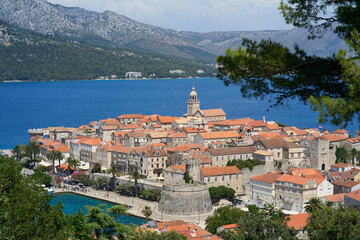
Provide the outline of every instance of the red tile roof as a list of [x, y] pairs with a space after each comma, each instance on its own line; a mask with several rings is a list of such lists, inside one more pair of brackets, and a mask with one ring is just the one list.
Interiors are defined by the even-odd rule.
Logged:
[[208, 109], [200, 110], [205, 117], [209, 117], [222, 116], [226, 116], [226, 113], [222, 110], [224, 109], [221, 108], [217, 109]]
[[345, 194], [345, 196], [355, 200], [358, 201], [360, 201], [360, 190], [358, 190]]
[[270, 184], [275, 183], [276, 179], [278, 179], [282, 174], [280, 172], [277, 172], [273, 173], [268, 173], [257, 176], [250, 178], [250, 180], [252, 180], [261, 182], [268, 183]]
[[124, 114], [117, 117], [119, 119], [130, 119], [141, 118], [145, 117], [141, 114]]
[[180, 169], [184, 174], [186, 171], [186, 166], [184, 165], [173, 165], [169, 167], [171, 168], [175, 171], [178, 171]]
[[344, 197], [345, 193], [339, 193], [341, 194], [337, 194], [329, 195], [325, 196], [326, 199], [331, 202], [342, 202], [344, 201]]
[[290, 215], [289, 218], [290, 218], [287, 224], [291, 229], [292, 226], [295, 230], [300, 231], [298, 230], [303, 230], [304, 228], [307, 224], [307, 219], [309, 218], [309, 214], [307, 213], [300, 213], [302, 214]]
[[221, 139], [234, 138], [238, 138], [244, 135], [238, 133], [234, 131], [215, 131], [217, 132], [200, 133], [199, 134], [205, 139]]
[[327, 135], [326, 135], [323, 137], [331, 142], [335, 142], [348, 139], [348, 135], [343, 135], [345, 134], [340, 135], [331, 134]]
[[211, 155], [216, 156], [226, 155], [235, 154], [252, 153], [253, 153], [258, 150], [257, 149], [255, 146], [244, 146], [240, 147], [233, 147], [214, 149], [209, 149], [207, 150]]
[[284, 182], [288, 182], [300, 185], [303, 185], [309, 181], [310, 180], [304, 177], [296, 176], [295, 176], [287, 174], [285, 174], [281, 176], [275, 181]]
[[82, 142], [82, 144], [90, 145], [92, 146], [101, 145], [101, 139], [99, 138], [89, 138]]
[[215, 176], [224, 175], [237, 174], [241, 174], [241, 171], [235, 166], [227, 166], [225, 167], [205, 167], [200, 169], [203, 175], [206, 176]]

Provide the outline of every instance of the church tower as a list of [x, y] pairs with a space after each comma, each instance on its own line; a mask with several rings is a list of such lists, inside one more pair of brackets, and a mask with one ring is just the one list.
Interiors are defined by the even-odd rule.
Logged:
[[187, 102], [187, 116], [192, 116], [194, 115], [196, 111], [200, 109], [200, 101], [198, 101], [197, 96], [194, 85], [190, 94], [189, 99]]

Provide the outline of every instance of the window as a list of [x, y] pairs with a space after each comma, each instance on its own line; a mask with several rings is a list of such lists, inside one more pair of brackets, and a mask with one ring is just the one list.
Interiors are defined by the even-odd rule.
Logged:
[[236, 175], [236, 179], [240, 178], [239, 177], [239, 175]]
[[225, 179], [225, 176], [222, 176], [222, 181], [226, 180]]
[[217, 182], [217, 177], [215, 177], [215, 182]]
[[208, 177], [208, 182], [210, 182], [210, 177]]

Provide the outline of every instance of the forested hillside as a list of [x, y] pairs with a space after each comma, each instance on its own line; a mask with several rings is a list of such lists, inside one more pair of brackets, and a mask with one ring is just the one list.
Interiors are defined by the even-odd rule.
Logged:
[[[180, 77], [195, 76], [212, 76], [214, 69], [201, 63], [184, 59], [152, 54], [145, 54], [130, 50], [102, 45], [96, 45], [85, 42], [74, 41], [67, 38], [50, 35], [44, 35], [28, 30], [13, 26], [5, 22], [0, 20], [0, 80], [71, 80], [94, 79], [100, 76], [116, 75], [123, 78], [126, 72], [136, 71], [141, 72], [145, 78], [154, 73], [157, 78], [170, 77], [179, 77], [179, 75], [170, 74], [169, 70], [179, 69], [185, 71]], [[199, 75], [195, 72], [199, 69], [205, 70], [205, 74]]]

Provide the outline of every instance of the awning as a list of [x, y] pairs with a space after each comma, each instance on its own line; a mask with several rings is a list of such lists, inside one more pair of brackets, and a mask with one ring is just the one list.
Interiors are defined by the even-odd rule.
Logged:
[[47, 162], [45, 161], [41, 161], [39, 164], [39, 165], [47, 167], [52, 166], [52, 163]]
[[81, 164], [78, 168], [78, 169], [83, 170], [88, 170], [90, 167], [88, 162], [81, 162]]
[[105, 171], [109, 168], [106, 167], [103, 167], [102, 165], [101, 170], [101, 171]]

